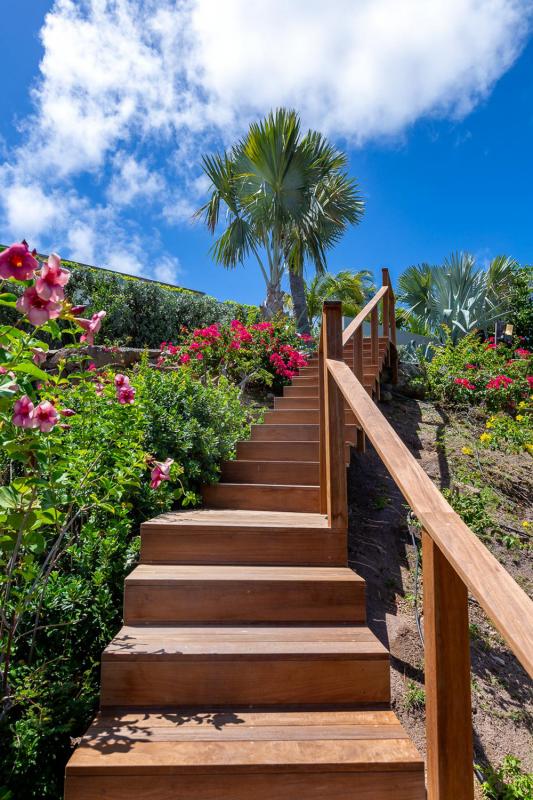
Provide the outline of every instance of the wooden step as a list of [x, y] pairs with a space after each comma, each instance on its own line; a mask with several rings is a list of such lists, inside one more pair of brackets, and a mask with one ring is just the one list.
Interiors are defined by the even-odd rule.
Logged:
[[347, 549], [345, 532], [330, 530], [325, 515], [295, 513], [207, 509], [194, 509], [163, 514], [141, 525], [141, 563], [222, 564], [308, 565], [341, 566], [346, 565]]
[[[262, 424], [262, 425], [251, 425], [251, 437], [252, 441], [314, 441], [318, 442], [319, 429], [317, 424]], [[345, 431], [345, 438], [347, 443], [355, 444], [356, 438], [356, 425], [347, 424], [344, 429]]]
[[202, 487], [202, 495], [205, 506], [214, 508], [245, 509], [319, 513], [319, 486], [284, 485], [239, 483], [220, 483]]
[[[265, 412], [263, 418], [265, 424], [290, 424], [294, 425], [305, 424], [319, 424], [319, 409], [300, 409], [278, 410], [274, 410]], [[355, 416], [350, 409], [345, 409], [345, 422], [355, 424]]]
[[347, 567], [231, 566], [183, 565], [153, 565], [141, 564], [126, 578], [124, 596], [124, 620], [127, 625], [150, 624], [200, 624], [301, 623], [360, 623], [365, 621], [365, 585], [363, 580]]
[[274, 409], [277, 410], [300, 409], [305, 409], [318, 410], [319, 406], [318, 389], [316, 395], [309, 397], [276, 397], [274, 403]]
[[[319, 442], [303, 442], [297, 441], [291, 442], [277, 441], [243, 441], [237, 443], [237, 458], [248, 460], [277, 461], [283, 460], [287, 461], [316, 462], [319, 458]], [[349, 463], [350, 459], [350, 445], [345, 445], [345, 454], [346, 462]]]
[[170, 707], [156, 712], [119, 711], [115, 714], [100, 714], [86, 733], [67, 766], [65, 800], [141, 800], [274, 800], [352, 800], [425, 800], [423, 761], [394, 714], [386, 710], [315, 711], [254, 711], [234, 709], [224, 712], [212, 708], [195, 714], [186, 709]]
[[103, 653], [101, 679], [101, 708], [129, 705], [133, 707], [158, 707], [171, 705], [196, 707], [215, 706], [226, 708], [238, 705], [261, 707], [283, 704], [314, 706], [388, 703], [390, 698], [388, 652], [365, 626], [192, 627], [144, 626], [124, 626]]
[[[275, 398], [274, 411], [287, 410], [319, 410], [319, 405], [318, 390], [315, 397], [279, 397]], [[364, 383], [371, 383], [372, 381], [371, 376], [365, 376], [365, 380]], [[345, 409], [348, 410], [349, 406], [345, 401]], [[348, 417], [355, 419], [351, 413]]]
[[319, 462], [272, 461], [250, 460], [223, 461], [222, 468], [221, 482], [266, 483], [270, 484], [313, 485], [319, 486]]
[[284, 397], [302, 397], [300, 398], [309, 397], [318, 398], [318, 383], [314, 386], [304, 386], [292, 385], [284, 387]]

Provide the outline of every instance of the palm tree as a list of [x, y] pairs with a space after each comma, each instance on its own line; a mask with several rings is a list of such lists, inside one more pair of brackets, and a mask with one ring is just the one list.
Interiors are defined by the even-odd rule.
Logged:
[[196, 214], [203, 217], [213, 235], [219, 223], [221, 208], [225, 208], [226, 228], [213, 245], [212, 252], [217, 262], [228, 268], [233, 268], [251, 256], [256, 259], [266, 285], [265, 314], [270, 317], [283, 309], [282, 279], [289, 270], [295, 317], [302, 332], [309, 330], [303, 276], [304, 263], [311, 261], [318, 273], [326, 270], [325, 252], [342, 237], [348, 225], [358, 222], [363, 212], [363, 204], [358, 195], [356, 182], [345, 174], [346, 155], [335, 148], [318, 132], [310, 131], [301, 137], [299, 118], [295, 111], [279, 109], [260, 122], [251, 124], [248, 133], [226, 153], [203, 157], [202, 167], [212, 183], [209, 201]]
[[355, 272], [344, 270], [336, 274], [329, 273], [317, 274], [306, 288], [306, 300], [309, 319], [314, 323], [320, 316], [324, 300], [342, 300], [342, 309], [345, 316], [354, 317], [364, 306], [375, 292], [372, 273], [366, 270]]
[[442, 336], [442, 326], [449, 328], [454, 341], [469, 332], [477, 329], [487, 331], [490, 325], [509, 311], [509, 290], [511, 277], [517, 265], [513, 259], [501, 255], [492, 260], [487, 270], [478, 269], [473, 255], [462, 254], [452, 254], [441, 266], [420, 265], [409, 267], [400, 277], [398, 298], [407, 308], [406, 313], [413, 323]]

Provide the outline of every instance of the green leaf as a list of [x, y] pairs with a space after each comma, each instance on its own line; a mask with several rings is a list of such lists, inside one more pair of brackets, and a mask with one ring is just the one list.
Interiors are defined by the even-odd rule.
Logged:
[[15, 307], [17, 299], [17, 295], [10, 293], [0, 293], [0, 305], [11, 307]]
[[50, 381], [50, 375], [31, 362], [22, 362], [18, 364], [11, 367], [14, 372], [20, 372], [45, 381]]

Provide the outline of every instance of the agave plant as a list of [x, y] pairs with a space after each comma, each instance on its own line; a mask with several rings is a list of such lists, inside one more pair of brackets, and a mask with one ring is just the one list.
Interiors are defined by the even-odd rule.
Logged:
[[442, 339], [445, 328], [449, 329], [453, 342], [472, 330], [487, 331], [494, 322], [507, 314], [509, 310], [509, 289], [511, 277], [518, 264], [513, 259], [503, 256], [495, 257], [486, 270], [477, 268], [474, 257], [468, 254], [454, 254], [440, 266], [421, 265], [409, 267], [399, 279], [399, 299], [407, 308], [407, 316]]

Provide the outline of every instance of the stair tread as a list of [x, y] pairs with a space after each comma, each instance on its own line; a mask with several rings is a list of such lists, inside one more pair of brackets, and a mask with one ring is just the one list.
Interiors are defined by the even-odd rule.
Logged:
[[246, 658], [275, 659], [327, 659], [341, 655], [346, 659], [389, 660], [388, 651], [365, 625], [336, 625], [226, 626], [187, 626], [125, 625], [102, 653], [102, 661], [132, 660], [155, 661], [194, 659], [202, 660]]
[[163, 584], [178, 581], [242, 581], [295, 582], [344, 581], [364, 583], [364, 579], [359, 576], [347, 567], [246, 566], [206, 565], [160, 565], [140, 564], [126, 577], [126, 583], [154, 583]]
[[238, 709], [221, 712], [214, 709], [197, 712], [173, 708], [139, 713], [129, 712], [99, 715], [82, 740], [67, 768], [67, 774], [76, 775], [104, 773], [129, 774], [142, 771], [143, 775], [160, 773], [285, 770], [366, 772], [391, 771], [423, 771], [423, 761], [395, 714], [386, 710], [318, 711], [252, 711]]
[[218, 526], [222, 528], [232, 527], [277, 528], [295, 527], [300, 528], [329, 528], [327, 518], [324, 514], [296, 512], [228, 509], [216, 509], [202, 508], [191, 510], [167, 512], [156, 517], [143, 524], [143, 529], [172, 526], [179, 527], [207, 527], [212, 528]]

